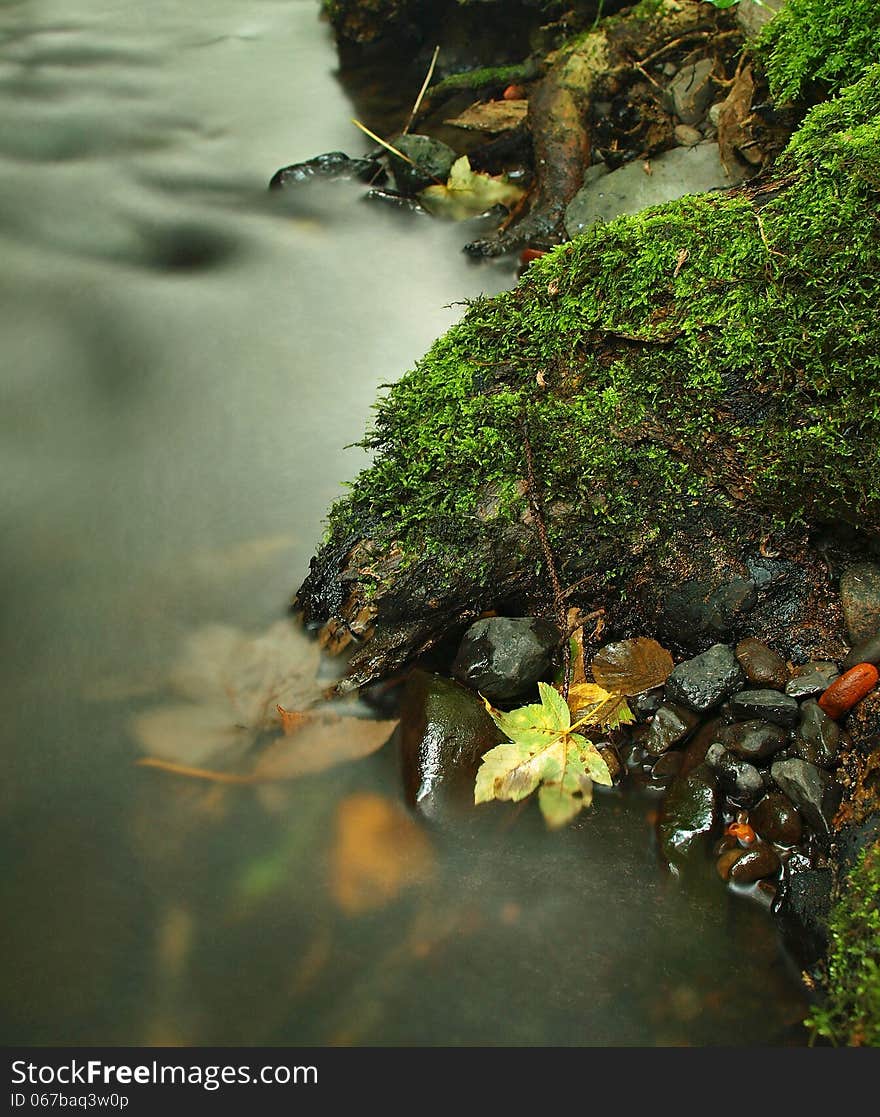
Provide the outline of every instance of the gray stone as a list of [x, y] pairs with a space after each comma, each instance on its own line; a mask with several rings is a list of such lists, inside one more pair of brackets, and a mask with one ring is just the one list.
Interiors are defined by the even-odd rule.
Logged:
[[874, 636], [880, 631], [880, 566], [872, 563], [863, 563], [848, 568], [841, 577], [840, 590], [845, 618], [851, 641], [855, 644]]
[[557, 627], [542, 618], [521, 618], [493, 617], [473, 623], [463, 637], [451, 671], [452, 675], [494, 702], [515, 698], [532, 689], [549, 668], [559, 639]]
[[794, 669], [790, 678], [785, 687], [786, 694], [799, 701], [821, 695], [839, 675], [839, 671], [835, 663], [820, 661], [806, 663]]
[[706, 765], [701, 765], [685, 776], [679, 778], [672, 785], [662, 804], [658, 826], [661, 850], [668, 863], [675, 868], [679, 868], [689, 855], [703, 845], [704, 840], [714, 835], [720, 824], [717, 799], [717, 784], [715, 776]]
[[692, 147], [675, 148], [651, 160], [651, 175], [646, 174], [641, 160], [630, 163], [582, 187], [566, 209], [565, 224], [569, 236], [575, 236], [598, 221], [608, 221], [622, 214], [636, 213], [647, 206], [660, 204], [689, 194], [727, 188], [741, 181], [742, 173], [737, 170], [731, 176], [721, 162], [718, 144], [704, 142]]
[[666, 104], [684, 124], [695, 125], [701, 121], [713, 97], [716, 86], [712, 76], [714, 61], [707, 57], [692, 64], [683, 66], [669, 84], [665, 96]]
[[851, 650], [843, 661], [843, 670], [847, 670], [861, 663], [869, 663], [880, 666], [880, 630], [875, 635], [859, 642]]
[[407, 800], [421, 813], [434, 821], [440, 821], [448, 814], [468, 809], [473, 803], [474, 778], [482, 755], [504, 739], [477, 696], [470, 690], [451, 680], [417, 669], [408, 678], [401, 700], [400, 751], [404, 787]]
[[692, 147], [701, 142], [703, 135], [699, 130], [688, 124], [680, 124], [675, 127], [674, 132], [676, 141], [681, 145], [687, 147]]
[[640, 740], [641, 745], [650, 756], [657, 756], [685, 740], [699, 724], [700, 719], [698, 714], [684, 707], [665, 703], [657, 711]]
[[738, 23], [747, 37], [754, 38], [784, 5], [787, 0], [740, 0], [736, 13]]
[[395, 155], [390, 155], [390, 164], [399, 190], [405, 194], [414, 194], [437, 182], [445, 183], [453, 164], [459, 155], [447, 145], [431, 137], [417, 134], [410, 134], [396, 137], [391, 144], [402, 153], [410, 158], [416, 167]]
[[840, 804], [842, 789], [835, 779], [814, 765], [801, 759], [778, 760], [772, 765], [771, 774], [778, 787], [787, 795], [810, 825], [821, 834], [830, 834], [832, 820]]
[[776, 753], [786, 745], [789, 739], [789, 733], [781, 727], [759, 720], [752, 720], [724, 727], [719, 734], [719, 738], [728, 750], [745, 760], [753, 762], [766, 759]]
[[746, 720], [756, 719], [790, 728], [798, 724], [800, 717], [799, 707], [795, 699], [777, 690], [755, 689], [745, 689], [734, 695], [730, 703], [734, 716]]
[[705, 652], [676, 666], [668, 678], [666, 685], [666, 697], [673, 702], [702, 713], [719, 705], [742, 685], [743, 675], [732, 649], [726, 645], [716, 644]]
[[800, 723], [795, 739], [794, 748], [798, 756], [824, 767], [831, 765], [836, 759], [840, 747], [841, 731], [837, 723], [825, 714], [815, 700], [805, 701], [800, 710]]

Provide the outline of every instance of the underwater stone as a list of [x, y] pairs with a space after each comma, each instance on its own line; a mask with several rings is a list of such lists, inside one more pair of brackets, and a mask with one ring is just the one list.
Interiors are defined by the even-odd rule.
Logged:
[[717, 831], [719, 824], [717, 804], [717, 783], [714, 775], [706, 765], [701, 765], [685, 776], [681, 777], [674, 782], [663, 802], [658, 825], [661, 849], [666, 860], [673, 866], [680, 866], [690, 853], [701, 846], [704, 839], [710, 837]]

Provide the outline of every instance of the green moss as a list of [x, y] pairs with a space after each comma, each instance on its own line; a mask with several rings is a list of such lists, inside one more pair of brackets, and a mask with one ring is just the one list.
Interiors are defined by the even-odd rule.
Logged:
[[522, 417], [526, 413], [546, 503], [566, 506], [551, 533], [564, 562], [580, 573], [587, 562], [600, 569], [610, 555], [653, 547], [645, 523], [662, 524], [664, 537], [705, 508], [723, 511], [744, 499], [768, 525], [842, 517], [873, 530], [880, 528], [880, 398], [875, 389], [880, 368], [880, 70], [879, 66], [840, 98], [812, 111], [781, 162], [782, 187], [767, 204], [751, 194], [693, 196], [600, 226], [535, 262], [517, 288], [491, 300], [480, 300], [378, 404], [374, 430], [364, 443], [377, 457], [332, 515], [333, 535], [349, 537], [367, 522], [373, 539], [400, 543], [405, 561], [437, 554], [441, 570], [468, 563], [487, 527], [478, 512], [488, 487], [498, 496], [498, 523], [515, 523], [525, 510]]
[[474, 90], [490, 86], [505, 86], [513, 82], [532, 80], [539, 74], [539, 67], [533, 59], [528, 59], [523, 62], [492, 67], [484, 67], [452, 74], [433, 85], [430, 89], [431, 98], [461, 90]]
[[778, 100], [790, 100], [805, 95], [812, 83], [820, 82], [826, 92], [836, 92], [859, 77], [867, 65], [880, 61], [880, 4], [875, 0], [789, 0], [788, 5], [766, 26], [759, 43], [759, 50], [765, 55], [772, 96]]
[[880, 843], [863, 852], [847, 879], [842, 895], [832, 912], [829, 922], [830, 944], [827, 963], [828, 987], [824, 1002], [813, 1009], [806, 1022], [815, 1037], [821, 1037], [836, 1045], [880, 1046]]

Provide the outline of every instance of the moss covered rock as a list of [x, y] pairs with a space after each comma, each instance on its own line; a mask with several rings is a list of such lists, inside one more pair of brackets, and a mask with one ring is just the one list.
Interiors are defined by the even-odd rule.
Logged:
[[812, 109], [778, 166], [774, 182], [729, 194], [694, 196], [598, 227], [535, 262], [515, 290], [477, 303], [379, 403], [375, 427], [364, 443], [377, 457], [331, 514], [328, 538], [298, 598], [308, 616], [350, 638], [379, 637], [352, 658], [352, 681], [360, 682], [400, 664], [454, 624], [487, 609], [540, 593], [545, 581], [525, 493], [525, 443], [530, 443], [553, 546], [567, 583], [591, 579], [593, 602], [623, 588], [631, 598], [641, 584], [740, 566], [768, 535], [802, 541], [804, 526], [843, 520], [874, 536], [880, 534], [880, 405], [875, 388], [880, 352], [880, 65], [834, 100]]

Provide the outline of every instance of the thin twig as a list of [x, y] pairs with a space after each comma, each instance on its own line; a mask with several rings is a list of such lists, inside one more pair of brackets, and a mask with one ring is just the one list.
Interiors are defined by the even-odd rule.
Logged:
[[[554, 596], [554, 610], [558, 619], [560, 632], [564, 633], [567, 626], [567, 618], [564, 600], [564, 594], [548, 535], [540, 497], [537, 488], [533, 451], [529, 433], [527, 415], [523, 412], [521, 422], [527, 478], [527, 498], [545, 561]], [[563, 696], [567, 701], [569, 687], [570, 663], [570, 647], [567, 637], [562, 643]]]
[[420, 107], [433, 75], [440, 49], [439, 43], [435, 48], [430, 65], [422, 86], [414, 104], [411, 112], [402, 134], [407, 134], [415, 119]]

